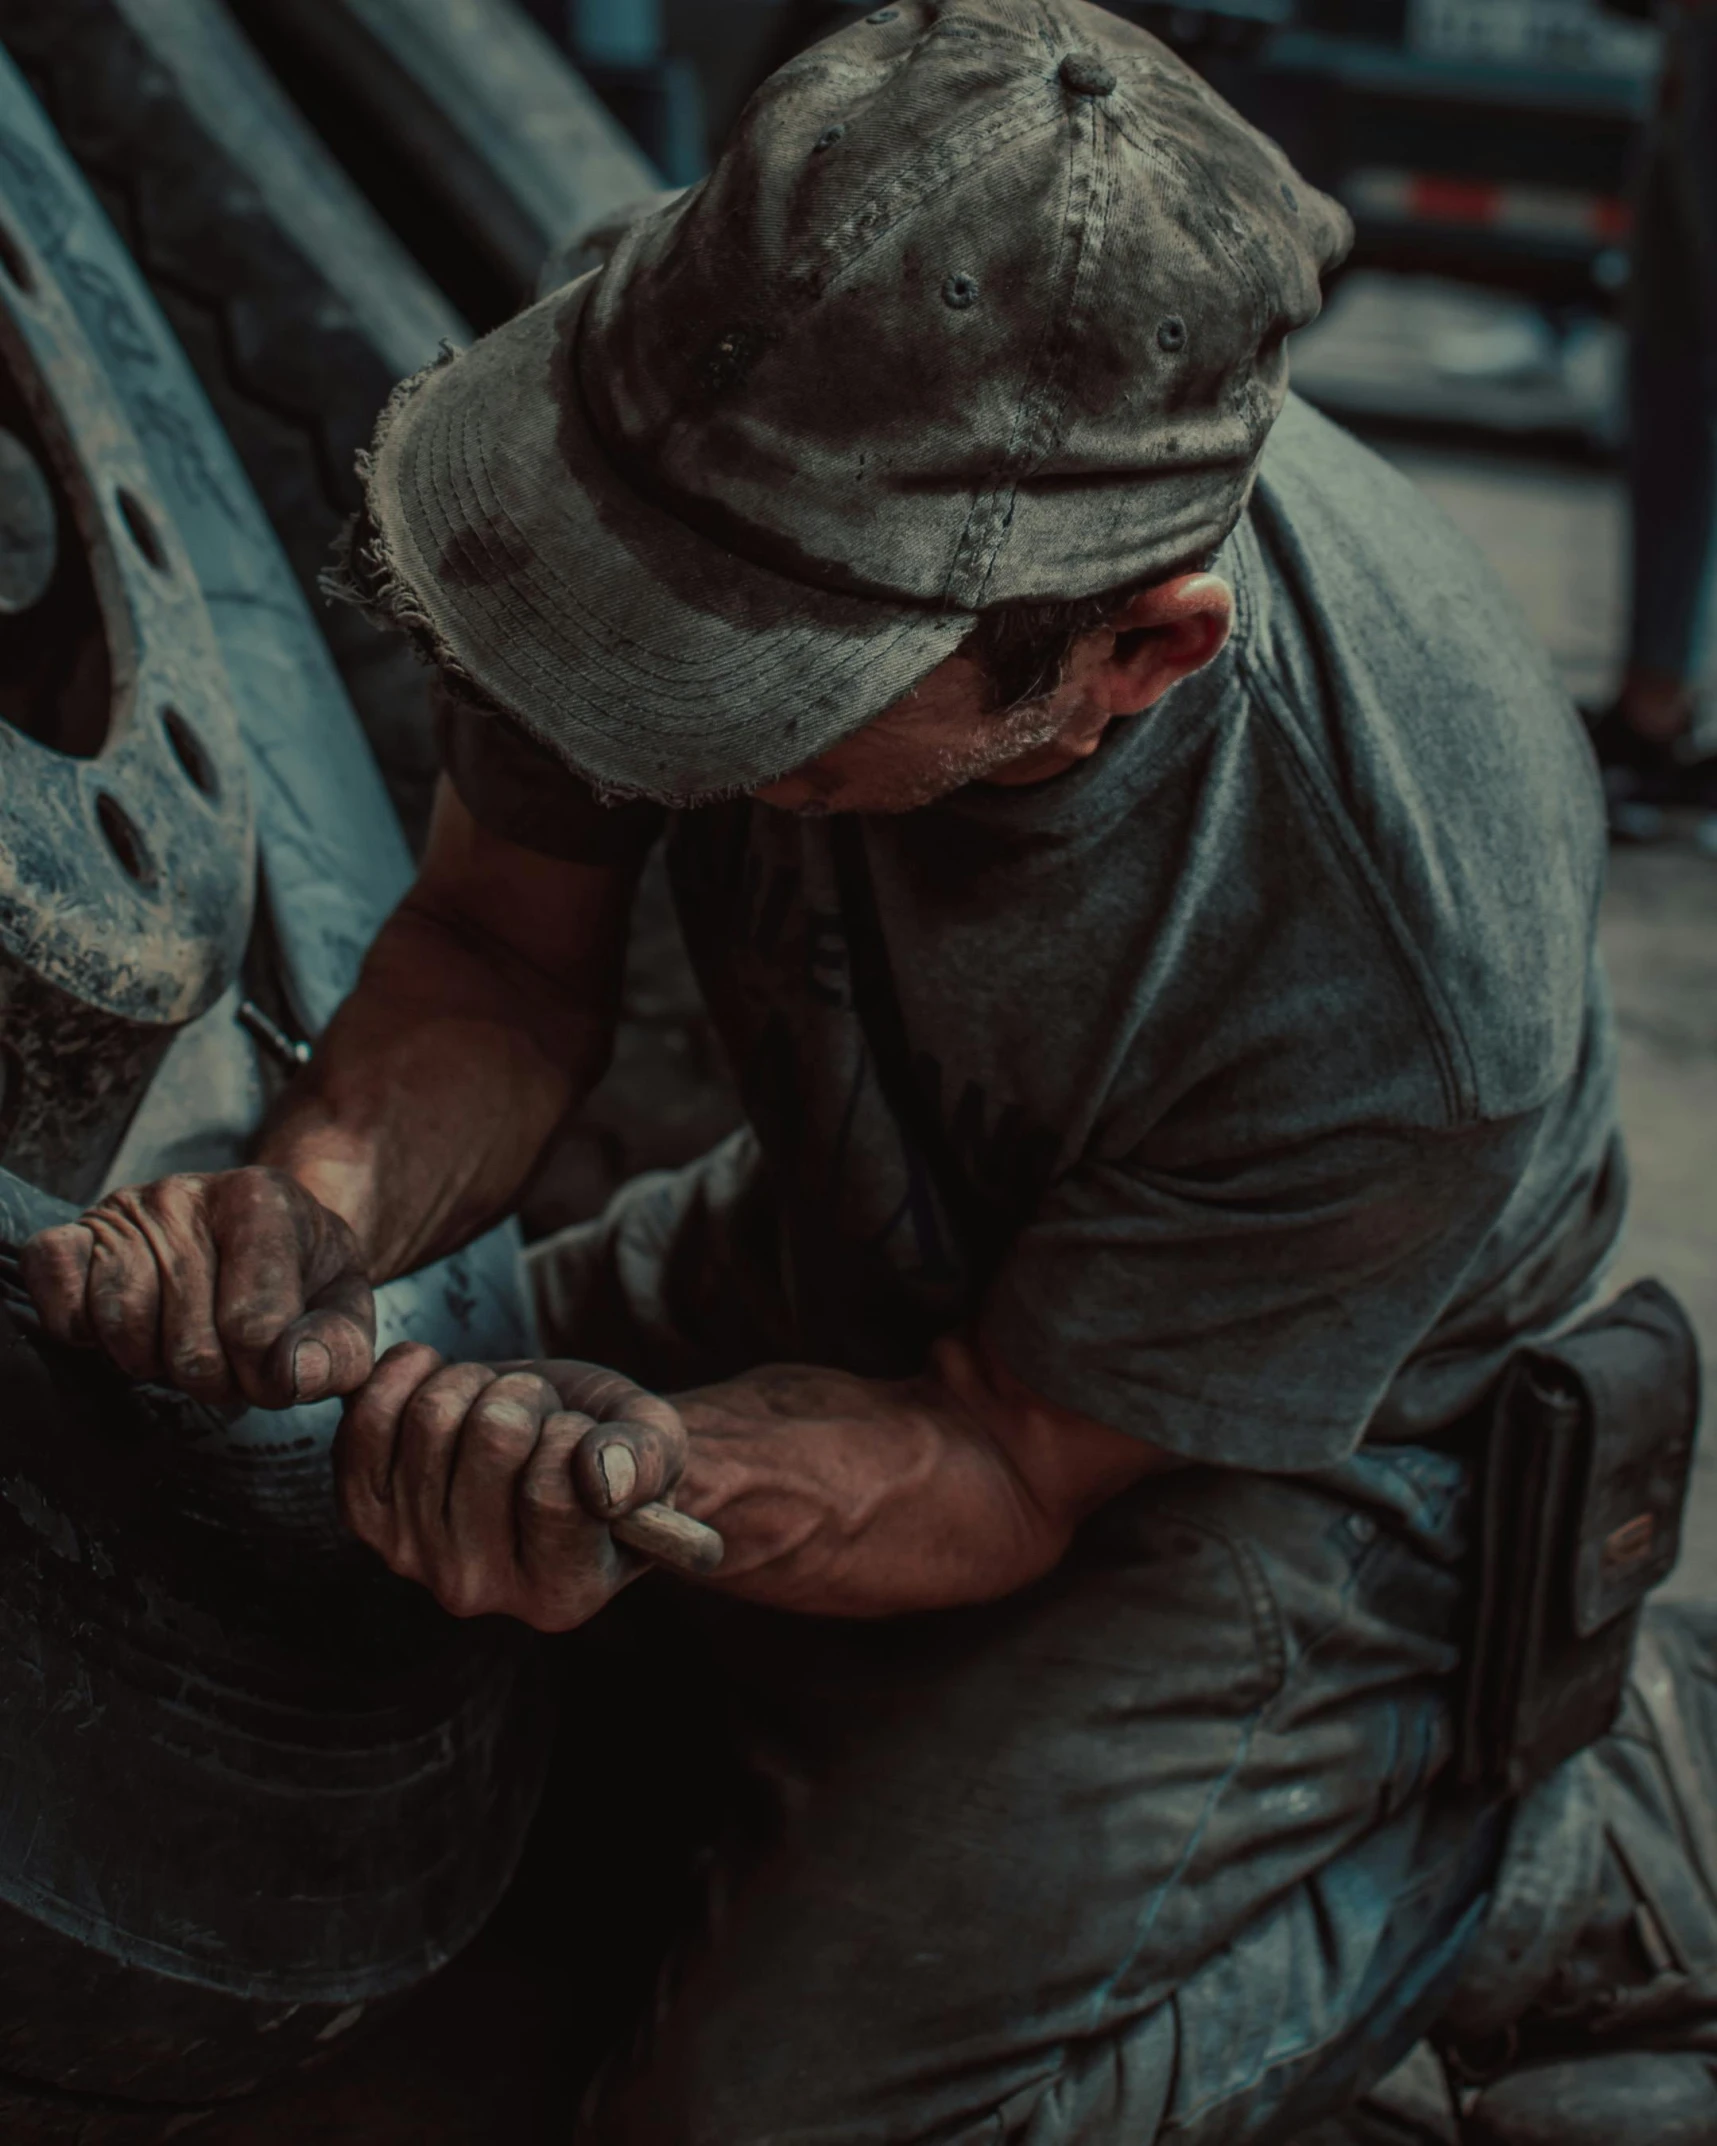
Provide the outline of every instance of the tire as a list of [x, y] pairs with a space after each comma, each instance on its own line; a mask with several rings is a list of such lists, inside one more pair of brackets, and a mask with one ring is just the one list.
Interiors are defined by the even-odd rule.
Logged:
[[355, 612], [325, 603], [315, 586], [342, 523], [361, 501], [353, 465], [394, 382], [432, 360], [443, 340], [466, 341], [467, 325], [397, 243], [293, 107], [217, 0], [0, 0], [0, 39], [25, 74], [142, 270], [201, 379], [317, 614], [404, 824], [420, 838], [436, 767], [427, 675], [397, 638], [376, 634]]
[[[29, 2098], [3, 2074], [52, 2087], [72, 2138], [144, 2135], [98, 2100], [182, 2104], [233, 2095], [324, 2057], [457, 1952], [483, 1923], [507, 1881], [535, 1805], [549, 1720], [530, 1635], [496, 1621], [459, 1625], [344, 1539], [331, 1506], [332, 1406], [227, 1419], [42, 1342], [0, 1265], [0, 2114]], [[95, 616], [110, 654], [104, 684], [121, 719], [55, 732], [77, 695], [3, 704], [0, 847], [0, 1033], [32, 1096], [83, 1054], [91, 1031], [145, 1041], [122, 1066], [131, 1124], [110, 1168], [132, 1176], [198, 1146], [210, 1162], [235, 1159], [271, 1081], [234, 1009], [242, 991], [268, 989], [282, 1019], [314, 1036], [351, 983], [362, 951], [410, 876], [409, 856], [341, 686], [269, 526], [162, 316], [18, 74], [0, 58], [0, 398], [59, 483], [57, 576], [95, 590], [95, 612], [41, 610], [51, 625]], [[379, 1295], [380, 1340], [413, 1334], [461, 1356], [513, 1356], [529, 1348], [509, 1229]], [[181, 991], [144, 1006], [118, 981], [64, 960], [58, 911], [117, 898], [127, 871], [91, 800], [112, 797], [157, 864], [149, 897]], [[13, 1238], [70, 1212], [16, 1116], [0, 1134], [0, 1237]], [[169, 689], [215, 780], [203, 789], [161, 714]], [[224, 1082], [235, 1100], [230, 1120], [211, 1128], [206, 1097]], [[265, 895], [250, 932], [252, 821]]]
[[300, 105], [430, 277], [483, 329], [496, 325], [532, 296], [544, 261], [573, 235], [660, 191], [662, 178], [557, 48], [511, 0], [232, 0], [233, 11]]
[[[301, 588], [310, 590], [343, 517], [358, 503], [351, 465], [392, 382], [467, 330], [433, 285], [452, 287], [481, 326], [527, 298], [547, 249], [657, 189], [660, 181], [555, 49], [504, 0], [238, 0], [244, 29], [214, 0], [0, 0], [0, 35], [32, 79], [150, 279], [286, 544]], [[737, 1107], [680, 949], [657, 866], [646, 885], [614, 1073], [548, 1159], [524, 1209], [533, 1234], [592, 1213], [629, 1174], [687, 1161], [732, 1126]], [[424, 826], [435, 764], [422, 672], [402, 643], [312, 599], [413, 844]], [[245, 30], [429, 266], [413, 260], [272, 79]]]
[[8, 1168], [44, 1193], [81, 1203], [95, 1194], [128, 1124], [176, 1034], [210, 1010], [237, 977], [247, 942], [255, 877], [253, 810], [238, 720], [199, 577], [125, 407], [66, 293], [53, 255], [66, 237], [51, 173], [24, 140], [0, 137], [0, 181], [34, 180], [33, 231], [9, 231], [0, 255], [0, 429], [4, 432], [7, 584], [0, 653], [0, 1135]]

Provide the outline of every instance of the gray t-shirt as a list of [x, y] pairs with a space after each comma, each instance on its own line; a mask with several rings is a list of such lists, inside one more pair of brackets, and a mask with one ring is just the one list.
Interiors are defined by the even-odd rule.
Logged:
[[[1052, 1399], [1191, 1459], [1304, 1471], [1341, 1459], [1364, 1437], [1420, 1437], [1465, 1412], [1516, 1340], [1556, 1325], [1587, 1295], [1619, 1228], [1625, 1191], [1615, 1124], [1613, 1041], [1593, 940], [1605, 844], [1599, 791], [1577, 717], [1483, 559], [1415, 488], [1339, 430], [1293, 401], [1272, 436], [1253, 506], [1220, 562], [1238, 592], [1237, 630], [1224, 657], [1145, 714], [1114, 724], [1093, 761], [1034, 788], [973, 787], [911, 815], [819, 822], [740, 800], [671, 817], [667, 857], [692, 962], [738, 1076], [757, 1146], [725, 1257], [758, 1264], [742, 1295], [776, 1297], [801, 1355], [881, 1376], [916, 1370], [935, 1334], [971, 1321], [1024, 1381]], [[606, 808], [505, 727], [468, 716], [453, 724], [449, 769], [476, 817], [517, 840], [561, 855], [618, 856], [656, 830], [651, 807]]]

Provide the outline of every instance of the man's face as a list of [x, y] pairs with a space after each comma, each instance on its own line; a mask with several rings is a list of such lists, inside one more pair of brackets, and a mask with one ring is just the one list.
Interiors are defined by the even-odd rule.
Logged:
[[1112, 720], [1148, 709], [1180, 680], [1212, 661], [1226, 643], [1233, 614], [1233, 591], [1217, 575], [1201, 572], [1180, 577], [1134, 596], [1112, 623], [1077, 640], [1053, 692], [1000, 713], [993, 708], [988, 677], [973, 658], [956, 652], [872, 721], [809, 764], [752, 793], [766, 804], [807, 816], [839, 812], [894, 813], [916, 809], [977, 781], [1016, 786], [1047, 780], [1091, 756]]
[[809, 817], [838, 812], [895, 813], [913, 810], [974, 782], [1005, 779], [1008, 766], [1054, 742], [1066, 723], [1066, 688], [1001, 714], [991, 708], [987, 675], [973, 659], [957, 654], [946, 659], [880, 715], [814, 761], [754, 793], [762, 802]]

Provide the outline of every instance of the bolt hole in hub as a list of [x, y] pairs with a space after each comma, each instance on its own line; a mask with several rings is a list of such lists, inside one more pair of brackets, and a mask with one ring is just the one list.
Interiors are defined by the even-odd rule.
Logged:
[[154, 522], [142, 504], [131, 491], [121, 488], [116, 495], [121, 517], [140, 554], [155, 571], [165, 574], [168, 569], [167, 556]]
[[96, 805], [97, 818], [110, 849], [126, 875], [141, 887], [150, 887], [156, 878], [153, 861], [141, 834], [124, 810], [111, 795], [104, 792], [98, 795]]
[[0, 616], [15, 617], [33, 609], [46, 594], [54, 575], [58, 550], [57, 517], [52, 488], [39, 463], [15, 434], [0, 430]]
[[[41, 743], [76, 759], [95, 758], [107, 744], [112, 722], [112, 675], [102, 616], [91, 571], [61, 481], [14, 379], [0, 368], [0, 719]], [[4, 224], [0, 224], [0, 271], [13, 276], [6, 253]]]
[[192, 785], [211, 802], [219, 797], [219, 779], [213, 764], [193, 729], [177, 709], [169, 706], [162, 711], [162, 721], [175, 756]]
[[35, 277], [26, 257], [4, 222], [0, 220], [0, 271], [15, 288], [27, 295], [35, 291]]

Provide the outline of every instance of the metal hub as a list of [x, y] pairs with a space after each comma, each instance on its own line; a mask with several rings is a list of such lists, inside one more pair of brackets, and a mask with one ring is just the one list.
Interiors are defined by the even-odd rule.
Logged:
[[44, 597], [54, 577], [58, 546], [57, 521], [52, 486], [28, 447], [15, 434], [0, 430], [0, 616], [14, 617], [33, 609]]
[[246, 769], [224, 672], [194, 572], [158, 499], [135, 434], [48, 263], [0, 210], [0, 655], [0, 1105], [0, 1164], [42, 1190], [76, 1202], [91, 1198], [171, 1038], [216, 999], [239, 969], [249, 927], [256, 858]]

